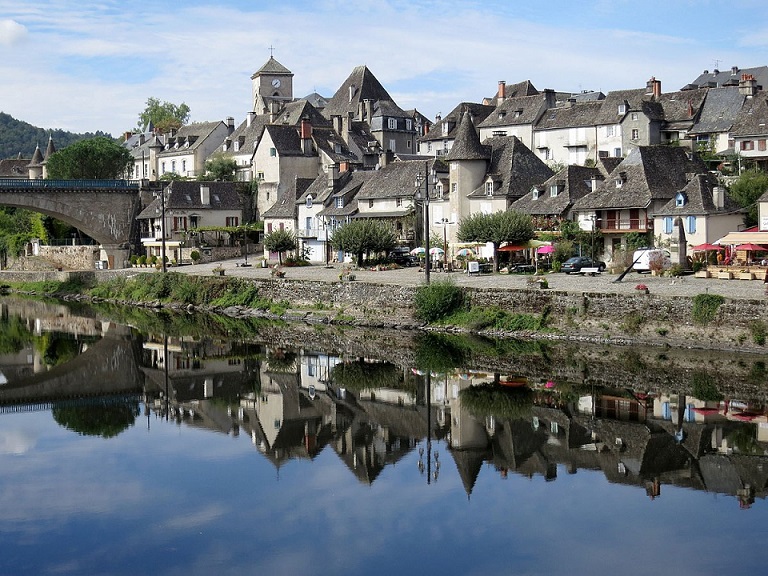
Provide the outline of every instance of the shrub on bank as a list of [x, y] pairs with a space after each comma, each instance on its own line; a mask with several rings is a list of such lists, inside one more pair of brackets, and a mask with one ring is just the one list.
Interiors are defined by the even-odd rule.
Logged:
[[692, 314], [692, 318], [695, 323], [701, 325], [709, 324], [714, 318], [720, 306], [725, 300], [723, 296], [712, 294], [698, 294], [693, 298]]
[[446, 280], [420, 286], [417, 290], [414, 298], [415, 314], [417, 317], [428, 322], [435, 322], [447, 316], [461, 307], [464, 303], [464, 291], [450, 280]]

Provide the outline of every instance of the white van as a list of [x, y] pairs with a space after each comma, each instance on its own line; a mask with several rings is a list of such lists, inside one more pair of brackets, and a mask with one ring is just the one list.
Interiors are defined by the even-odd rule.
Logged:
[[640, 272], [647, 272], [651, 270], [650, 263], [660, 258], [663, 270], [666, 270], [670, 268], [672, 264], [670, 251], [665, 249], [649, 248], [644, 248], [633, 252], [633, 270]]

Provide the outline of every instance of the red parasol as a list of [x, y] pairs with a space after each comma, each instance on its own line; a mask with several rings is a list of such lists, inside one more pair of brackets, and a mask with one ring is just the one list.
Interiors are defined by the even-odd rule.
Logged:
[[707, 243], [703, 243], [692, 247], [693, 251], [714, 251], [721, 250], [724, 248], [721, 246], [715, 245]]
[[509, 251], [509, 252], [526, 250], [528, 248], [524, 246], [506, 245], [497, 249], [497, 251], [501, 252], [505, 252]]
[[762, 246], [752, 243], [746, 243], [735, 246], [735, 250], [740, 251], [767, 251], [768, 249]]

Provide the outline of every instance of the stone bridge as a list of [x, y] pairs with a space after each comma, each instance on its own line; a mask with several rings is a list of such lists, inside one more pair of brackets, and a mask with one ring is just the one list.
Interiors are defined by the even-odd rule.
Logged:
[[138, 224], [136, 220], [141, 208], [140, 196], [141, 186], [139, 181], [115, 180], [94, 180], [0, 179], [0, 205], [22, 208], [48, 215], [74, 226], [98, 242], [106, 254], [110, 268], [125, 268], [128, 264], [131, 242], [138, 238]]
[[133, 340], [127, 328], [123, 333], [119, 329], [105, 332], [104, 337], [88, 347], [86, 351], [68, 362], [58, 365], [47, 371], [36, 373], [30, 376], [8, 382], [0, 387], [0, 412], [3, 406], [23, 404], [36, 404], [73, 398], [110, 395], [139, 392], [143, 389], [144, 377], [139, 367], [140, 344]]

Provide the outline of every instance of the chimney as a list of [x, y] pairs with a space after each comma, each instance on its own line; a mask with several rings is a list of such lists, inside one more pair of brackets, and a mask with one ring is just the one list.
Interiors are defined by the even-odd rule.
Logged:
[[724, 207], [724, 188], [720, 186], [715, 186], [712, 190], [714, 208], [721, 209]]
[[741, 79], [739, 85], [739, 94], [750, 98], [756, 95], [757, 91], [757, 86], [755, 78], [752, 74], [742, 74]]
[[655, 100], [659, 99], [661, 95], [661, 81], [656, 79], [655, 77], [651, 77], [651, 79], [647, 82], [647, 86], [646, 95], [650, 95]]
[[435, 117], [435, 124], [439, 124], [441, 122], [442, 118], [440, 113], [437, 113]]
[[270, 100], [269, 105], [269, 123], [275, 123], [277, 119], [277, 116], [279, 112], [278, 105], [277, 101], [273, 100]]
[[339, 167], [337, 164], [333, 164], [328, 167], [327, 173], [328, 179], [327, 183], [328, 189], [333, 190], [338, 179], [339, 171]]
[[231, 135], [234, 131], [235, 128], [234, 123], [234, 118], [230, 116], [226, 118], [227, 132], [228, 135]]
[[353, 112], [349, 111], [348, 110], [347, 114], [341, 117], [342, 127], [340, 135], [345, 142], [345, 143], [349, 144], [349, 136], [351, 129], [353, 118]]
[[139, 145], [142, 145], [146, 143], [146, 135], [143, 133], [139, 135]]
[[300, 125], [300, 135], [302, 147], [302, 151], [304, 155], [312, 155], [312, 125], [310, 121], [307, 117], [302, 117]]
[[379, 164], [381, 169], [390, 164], [394, 161], [394, 154], [391, 150], [387, 150], [380, 153], [379, 158]]
[[333, 128], [336, 133], [343, 137], [342, 134], [342, 119], [341, 115], [332, 115], [331, 118]]
[[554, 89], [544, 89], [545, 102], [545, 106], [547, 109], [555, 107], [556, 103], [556, 95]]
[[497, 97], [499, 101], [503, 101], [506, 97], [506, 84], [504, 80], [498, 82], [498, 90]]
[[203, 206], [210, 206], [210, 187], [206, 185], [201, 184], [200, 189], [200, 201]]
[[133, 134], [131, 131], [126, 131], [124, 134], [124, 141], [128, 141]]
[[365, 111], [365, 119], [370, 125], [372, 116], [373, 110], [373, 101], [370, 99], [366, 99], [365, 101], [364, 99]]
[[738, 74], [739, 70], [738, 66], [732, 66], [731, 71], [731, 75], [735, 76], [736, 75]]
[[246, 120], [246, 124], [249, 128], [253, 122], [254, 121], [256, 116], [256, 112], [252, 111], [249, 111], [247, 115]]
[[597, 188], [600, 181], [597, 174], [593, 174], [591, 178], [591, 191], [593, 191], [594, 192]]

